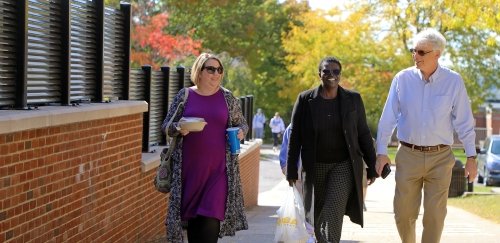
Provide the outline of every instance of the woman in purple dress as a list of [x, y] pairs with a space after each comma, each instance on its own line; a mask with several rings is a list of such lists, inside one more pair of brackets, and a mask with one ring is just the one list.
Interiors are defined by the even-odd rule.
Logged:
[[[238, 155], [231, 155], [227, 141], [225, 130], [230, 127], [239, 127], [238, 138], [242, 140], [249, 129], [242, 113], [239, 100], [233, 96], [231, 92], [221, 86], [224, 70], [222, 63], [218, 58], [211, 54], [203, 53], [195, 61], [192, 68], [191, 78], [195, 86], [188, 88], [188, 97], [184, 106], [180, 109], [169, 128], [165, 126], [174, 114], [177, 106], [182, 101], [185, 92], [183, 88], [176, 96], [170, 107], [161, 129], [167, 131], [169, 136], [179, 136], [178, 142], [173, 153], [173, 173], [171, 190], [166, 223], [167, 231], [167, 238], [169, 242], [183, 242], [181, 222], [187, 222], [187, 234], [189, 243], [204, 242], [216, 242], [224, 236], [233, 236], [237, 230], [248, 229], [244, 208], [240, 177]], [[180, 128], [178, 122], [181, 117], [199, 117], [204, 118], [207, 124], [201, 132], [192, 132]]]

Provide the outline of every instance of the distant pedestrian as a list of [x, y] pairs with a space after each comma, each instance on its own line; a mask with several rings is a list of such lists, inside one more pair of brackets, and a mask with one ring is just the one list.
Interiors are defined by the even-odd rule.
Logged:
[[273, 150], [276, 152], [278, 149], [279, 141], [279, 137], [280, 139], [281, 135], [285, 130], [285, 126], [283, 121], [279, 114], [279, 112], [276, 112], [274, 116], [270, 121], [270, 127], [272, 132], [273, 138]]
[[256, 113], [253, 118], [252, 125], [253, 133], [254, 137], [252, 138], [257, 139], [263, 139], [264, 137], [264, 127], [266, 120], [266, 118], [261, 108], [258, 108]]
[[396, 155], [396, 186], [394, 200], [394, 211], [397, 228], [401, 239], [403, 243], [412, 243], [416, 242], [415, 222], [418, 216], [422, 199], [422, 189], [424, 205], [422, 243], [435, 243], [440, 242], [447, 210], [447, 199], [455, 158], [450, 146], [454, 141], [453, 130], [457, 133], [464, 146], [467, 157], [465, 168], [465, 175], [469, 177], [469, 182], [473, 181], [477, 173], [475, 142], [474, 119], [464, 82], [459, 74], [439, 64], [438, 60], [443, 54], [446, 42], [444, 36], [436, 30], [428, 29], [416, 34], [411, 51], [415, 66], [400, 71], [393, 79], [379, 123], [377, 137], [377, 171], [380, 175], [384, 166], [391, 163], [387, 153], [387, 146], [395, 127], [397, 127], [397, 137], [401, 144]]

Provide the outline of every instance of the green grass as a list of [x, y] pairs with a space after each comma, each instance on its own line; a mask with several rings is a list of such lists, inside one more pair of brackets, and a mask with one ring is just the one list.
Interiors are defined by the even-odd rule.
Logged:
[[455, 156], [456, 160], [460, 160], [465, 166], [466, 159], [466, 156], [464, 150], [462, 149], [453, 149], [453, 153]]
[[388, 147], [388, 156], [390, 159], [392, 164], [395, 164], [395, 155], [397, 151], [397, 147]]
[[486, 192], [491, 193], [492, 191], [492, 187], [488, 187], [480, 184], [475, 183], [473, 189], [474, 192]]
[[[486, 219], [490, 220], [497, 223], [500, 223], [500, 195], [470, 195], [465, 197], [448, 198], [448, 205], [454, 206], [462, 209]], [[453, 149], [453, 151], [455, 158], [465, 164], [466, 160], [466, 156], [463, 149]], [[391, 163], [395, 164], [395, 155], [397, 151], [397, 147], [388, 147], [388, 155], [391, 160]], [[491, 192], [491, 187], [486, 187], [482, 185], [474, 184], [474, 192]]]
[[[448, 205], [460, 208], [464, 210], [479, 216], [497, 223], [500, 223], [500, 195], [470, 195], [465, 197], [449, 198], [448, 201]], [[491, 189], [480, 185], [474, 185], [474, 192], [491, 192]]]

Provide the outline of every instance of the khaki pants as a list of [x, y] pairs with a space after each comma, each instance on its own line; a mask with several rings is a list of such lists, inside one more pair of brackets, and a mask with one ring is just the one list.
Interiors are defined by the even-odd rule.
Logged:
[[415, 222], [418, 216], [422, 199], [422, 188], [424, 193], [424, 205], [423, 224], [422, 243], [438, 243], [440, 240], [447, 211], [446, 207], [453, 166], [454, 166], [455, 159], [450, 147], [443, 148], [435, 152], [421, 152], [401, 145], [396, 155], [396, 185], [394, 201], [394, 209], [396, 225], [400, 236], [403, 243], [416, 243]]

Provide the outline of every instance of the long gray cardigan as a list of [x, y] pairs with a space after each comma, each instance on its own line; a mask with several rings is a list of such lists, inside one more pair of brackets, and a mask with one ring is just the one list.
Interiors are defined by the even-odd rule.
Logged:
[[[373, 144], [373, 140], [366, 121], [365, 109], [360, 94], [355, 92], [344, 89], [339, 86], [338, 93], [343, 130], [350, 157], [353, 170], [354, 178], [355, 197], [347, 204], [346, 214], [350, 217], [352, 222], [359, 224], [363, 227], [363, 211], [362, 180], [364, 165], [365, 161], [367, 165], [367, 178], [378, 178], [375, 168], [376, 155]], [[316, 161], [317, 147], [316, 149], [317, 133], [316, 124], [322, 112], [317, 104], [320, 100], [319, 93], [322, 87], [317, 88], [305, 91], [299, 94], [292, 113], [292, 132], [290, 137], [287, 164], [287, 179], [298, 179], [298, 172], [297, 163], [300, 154], [302, 161], [304, 184], [304, 205], [306, 213], [310, 212], [311, 206], [313, 185], [314, 179], [314, 165]]]
[[[249, 229], [244, 208], [244, 204], [240, 176], [238, 156], [231, 155], [227, 141], [226, 143], [226, 167], [228, 179], [228, 193], [226, 203], [225, 218], [221, 223], [219, 237], [235, 235], [236, 231]], [[181, 134], [175, 129], [176, 128], [185, 108], [181, 106], [177, 115], [168, 129], [168, 135], [172, 137], [179, 136], [177, 144], [172, 154], [173, 162], [173, 171], [172, 184], [166, 222], [167, 232], [167, 240], [172, 243], [183, 242], [180, 211], [182, 190], [181, 185], [182, 151], [183, 140]], [[224, 96], [229, 112], [228, 123], [228, 127], [239, 127], [243, 130], [245, 135], [248, 131], [248, 126], [241, 109], [239, 99], [235, 98], [229, 90], [222, 88]], [[175, 97], [169, 108], [167, 115], [162, 125], [162, 131], [165, 131], [168, 122], [173, 115], [178, 105], [182, 100], [184, 96], [184, 89], [182, 89]]]

